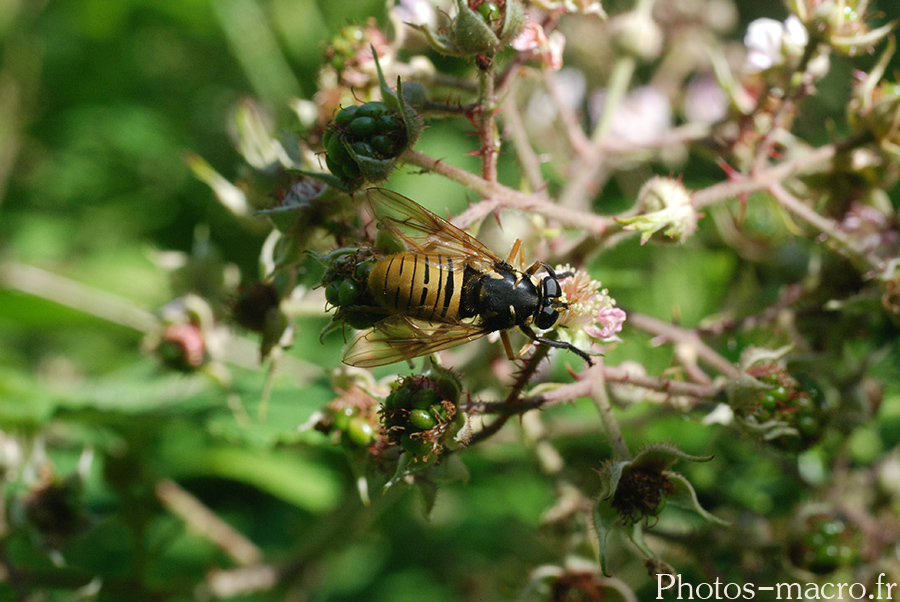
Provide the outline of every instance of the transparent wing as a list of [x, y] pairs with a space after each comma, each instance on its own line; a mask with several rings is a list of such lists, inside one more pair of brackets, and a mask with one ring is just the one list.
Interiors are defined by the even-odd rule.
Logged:
[[392, 191], [380, 188], [370, 188], [366, 191], [371, 208], [379, 220], [379, 227], [390, 232], [406, 243], [411, 251], [421, 253], [431, 253], [467, 259], [470, 264], [477, 261], [492, 265], [503, 262], [490, 249], [470, 235], [424, 208], [411, 199]]
[[417, 357], [453, 347], [483, 337], [488, 332], [475, 325], [462, 323], [450, 324], [433, 323], [401, 315], [393, 315], [379, 322], [372, 329], [357, 333], [349, 342], [344, 352], [343, 362], [349, 365], [366, 368], [384, 365]]

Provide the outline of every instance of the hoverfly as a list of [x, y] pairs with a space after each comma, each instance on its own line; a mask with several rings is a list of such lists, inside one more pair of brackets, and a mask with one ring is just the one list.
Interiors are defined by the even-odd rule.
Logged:
[[[364, 309], [371, 314], [386, 314], [369, 329], [356, 334], [346, 347], [343, 358], [345, 364], [362, 367], [379, 366], [447, 349], [498, 330], [508, 357], [515, 360], [507, 331], [517, 326], [532, 342], [570, 350], [592, 365], [589, 355], [568, 343], [537, 336], [531, 326], [544, 330], [555, 325], [561, 310], [567, 309], [558, 280], [571, 274], [557, 274], [546, 264], [537, 261], [525, 270], [512, 265], [518, 255], [521, 266], [521, 241], [517, 240], [506, 260], [502, 260], [478, 240], [402, 195], [381, 188], [371, 188], [367, 192], [370, 205], [378, 220], [378, 227], [406, 245], [405, 251], [381, 256], [373, 263], [367, 277], [368, 299], [373, 305]], [[542, 268], [547, 274], [542, 278], [537, 275]]]

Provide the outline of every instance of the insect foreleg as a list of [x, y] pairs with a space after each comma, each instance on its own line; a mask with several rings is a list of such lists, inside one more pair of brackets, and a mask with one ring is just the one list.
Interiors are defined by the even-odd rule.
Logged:
[[565, 349], [573, 352], [583, 359], [589, 366], [593, 366], [593, 362], [590, 356], [585, 352], [569, 343], [557, 340], [537, 336], [535, 332], [531, 328], [524, 326], [520, 326], [520, 329], [531, 339], [535, 342], [556, 348]]
[[536, 273], [542, 267], [546, 268], [550, 271], [548, 266], [542, 262], [536, 261], [530, 266], [526, 269], [524, 271], [525, 274], [530, 276]]
[[559, 273], [555, 272], [552, 267], [544, 262], [536, 261], [523, 271], [528, 276], [535, 274], [542, 266], [551, 277], [557, 280], [561, 280], [572, 276], [575, 274], [570, 271]]

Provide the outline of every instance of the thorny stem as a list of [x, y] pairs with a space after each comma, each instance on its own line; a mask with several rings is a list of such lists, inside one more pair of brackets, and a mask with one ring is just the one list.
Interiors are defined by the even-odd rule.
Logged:
[[692, 350], [700, 360], [726, 376], [733, 379], [741, 376], [742, 372], [729, 361], [704, 343], [698, 334], [693, 330], [680, 327], [639, 313], [628, 312], [628, 321], [631, 325], [675, 344], [686, 346]]
[[[698, 402], [715, 398], [722, 393], [722, 388], [711, 384], [701, 384], [651, 377], [622, 367], [611, 367], [603, 365], [600, 370], [605, 381], [634, 386], [680, 398], [690, 398]], [[504, 401], [478, 401], [461, 404], [463, 410], [469, 412], [477, 412], [490, 414], [513, 415], [521, 413], [537, 408], [571, 402], [590, 395], [593, 384], [589, 377], [575, 382], [556, 387], [552, 390], [537, 396], [519, 399], [516, 405], [511, 407]]]
[[[516, 407], [520, 402], [520, 395], [535, 373], [540, 363], [548, 354], [550, 347], [546, 345], [538, 345], [523, 367], [503, 404], [508, 407]], [[470, 446], [478, 443], [496, 434], [514, 413], [500, 414], [495, 420], [474, 434], [469, 441]]]
[[[770, 168], [747, 176], [713, 185], [692, 194], [693, 206], [698, 209], [753, 192], [764, 191], [769, 192], [781, 206], [845, 248], [850, 256], [861, 263], [865, 269], [876, 270], [884, 269], [881, 261], [860, 251], [854, 244], [851, 238], [841, 231], [836, 222], [822, 215], [793, 195], [784, 187], [783, 182], [789, 177], [813, 172], [822, 164], [833, 160], [839, 151], [837, 145], [827, 145], [816, 149], [796, 159], [783, 162]], [[852, 141], [848, 141], [845, 145], [852, 145]]]
[[[609, 132], [618, 107], [626, 94], [637, 66], [637, 57], [624, 53], [614, 64], [607, 87], [602, 113], [591, 135], [590, 147], [577, 163], [572, 174], [572, 178], [560, 196], [560, 204], [564, 207], [584, 207], [597, 193], [600, 185], [598, 175], [606, 156], [601, 150], [603, 143]], [[638, 0], [633, 12], [649, 15], [656, 0]]]
[[449, 116], [457, 117], [458, 116], [471, 114], [479, 109], [477, 104], [467, 104], [465, 105], [431, 101], [427, 101], [422, 108], [423, 113], [430, 117]]
[[563, 190], [560, 196], [560, 206], [565, 207], [581, 207], [587, 205], [588, 201], [597, 194], [599, 186], [598, 173], [602, 166], [606, 156], [600, 149], [612, 123], [612, 118], [628, 87], [636, 65], [636, 58], [628, 56], [619, 59], [613, 68], [601, 116], [592, 134], [588, 152], [579, 159], [573, 169], [570, 182]]
[[[591, 235], [601, 237], [620, 229], [613, 219], [586, 211], [565, 207], [538, 196], [524, 193], [496, 182], [492, 182], [435, 158], [410, 149], [404, 152], [401, 159], [406, 163], [446, 177], [477, 193], [487, 200], [475, 204], [455, 221], [456, 225], [465, 228], [499, 208], [510, 208], [538, 213], [564, 225], [580, 229]], [[777, 164], [766, 170], [747, 176], [718, 183], [692, 193], [692, 201], [695, 208], [700, 209], [755, 192], [767, 190], [789, 177], [815, 172], [824, 163], [831, 161], [839, 150], [834, 144], [815, 149], [800, 157]]]
[[812, 172], [822, 164], [832, 160], [837, 153], [837, 147], [833, 145], [827, 145], [811, 151], [807, 154], [792, 160], [785, 161], [768, 169], [753, 174], [749, 176], [722, 182], [694, 192], [691, 197], [695, 209], [699, 209], [738, 197], [742, 195], [767, 189], [789, 177]]
[[810, 62], [815, 55], [819, 45], [815, 43], [808, 43], [805, 48], [795, 77], [800, 77], [800, 81], [792, 80], [787, 91], [783, 95], [782, 101], [772, 116], [772, 125], [758, 147], [751, 171], [755, 172], [761, 170], [766, 166], [770, 156], [775, 147], [779, 132], [783, 129], [782, 125], [789, 118], [797, 103], [798, 98], [802, 93], [804, 84], [803, 79], [807, 74], [807, 70]]
[[491, 66], [483, 70], [479, 70], [480, 92], [479, 104], [480, 108], [480, 122], [479, 126], [480, 146], [480, 153], [482, 164], [482, 178], [489, 182], [497, 182], [497, 159], [499, 151], [499, 143], [495, 118], [494, 77], [493, 60]]
[[775, 183], [768, 190], [781, 206], [809, 224], [844, 248], [852, 258], [862, 263], [865, 268], [871, 270], [878, 270], [883, 269], [882, 262], [863, 253], [855, 246], [851, 238], [841, 231], [836, 222], [820, 214], [785, 189], [780, 183]]
[[509, 208], [538, 213], [565, 225], [578, 228], [596, 236], [602, 236], [610, 230], [618, 228], [613, 219], [588, 212], [562, 207], [539, 196], [527, 194], [495, 182], [488, 181], [463, 169], [456, 167], [437, 159], [410, 149], [404, 152], [400, 157], [404, 162], [441, 175], [474, 191], [487, 200], [476, 204], [455, 221], [456, 225], [465, 228], [499, 208]]
[[523, 169], [529, 185], [532, 191], [542, 190], [544, 186], [544, 179], [540, 169], [541, 160], [535, 152], [533, 147], [528, 139], [519, 109], [512, 95], [505, 99], [503, 106], [504, 111], [503, 115], [506, 129], [510, 136], [518, 158]]
[[596, 365], [588, 371], [587, 378], [592, 384], [591, 397], [604, 425], [613, 453], [613, 460], [618, 461], [625, 461], [631, 458], [628, 448], [625, 444], [621, 429], [613, 413], [603, 373], [603, 362], [598, 360]]
[[549, 345], [537, 345], [534, 351], [523, 367], [522, 371], [519, 374], [504, 403], [508, 405], [514, 405], [518, 403], [522, 392], [534, 375], [540, 363], [547, 355], [550, 349]]
[[577, 155], [586, 156], [590, 151], [590, 143], [575, 115], [566, 103], [555, 72], [551, 69], [544, 69], [544, 84], [554, 104], [560, 120], [568, 137], [568, 141]]

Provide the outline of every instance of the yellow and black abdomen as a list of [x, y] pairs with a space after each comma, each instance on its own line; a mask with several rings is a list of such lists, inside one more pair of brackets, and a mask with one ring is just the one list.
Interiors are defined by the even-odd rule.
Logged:
[[368, 282], [370, 292], [379, 305], [393, 312], [433, 322], [454, 322], [472, 313], [463, 305], [466, 285], [471, 273], [463, 260], [446, 256], [405, 252], [389, 255], [378, 260], [370, 271]]

